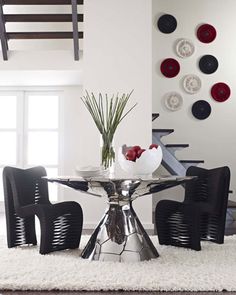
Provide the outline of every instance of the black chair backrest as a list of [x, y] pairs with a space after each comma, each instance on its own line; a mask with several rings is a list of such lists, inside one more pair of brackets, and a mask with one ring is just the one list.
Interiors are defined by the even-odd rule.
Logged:
[[13, 167], [5, 167], [3, 171], [3, 177], [4, 189], [5, 201], [9, 206], [14, 204], [14, 207], [16, 211], [22, 206], [25, 206], [35, 204], [49, 204], [48, 187], [47, 181], [41, 178], [47, 175], [44, 167], [38, 166], [33, 168], [25, 169], [21, 169]]
[[196, 202], [205, 203], [207, 209], [211, 210], [212, 213], [219, 214], [225, 209], [227, 205], [228, 195], [230, 180], [230, 171], [228, 167], [221, 167], [209, 170], [207, 169], [196, 167], [189, 167], [186, 174], [188, 176], [198, 176], [197, 180], [191, 181], [186, 183], [185, 192], [185, 198], [184, 202], [188, 203], [192, 203]]

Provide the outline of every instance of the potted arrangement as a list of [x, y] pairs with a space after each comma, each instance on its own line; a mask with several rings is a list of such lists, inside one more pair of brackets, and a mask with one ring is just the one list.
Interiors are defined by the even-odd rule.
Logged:
[[100, 93], [96, 99], [94, 93], [89, 94], [86, 90], [86, 95], [81, 98], [85, 106], [88, 110], [91, 116], [101, 135], [102, 140], [101, 155], [101, 166], [106, 170], [113, 166], [115, 159], [115, 153], [113, 145], [113, 141], [115, 132], [118, 126], [121, 122], [137, 104], [135, 104], [125, 112], [124, 112], [128, 102], [133, 92], [132, 90], [129, 94], [124, 93], [121, 95], [117, 94], [110, 97], [106, 94], [104, 95]]

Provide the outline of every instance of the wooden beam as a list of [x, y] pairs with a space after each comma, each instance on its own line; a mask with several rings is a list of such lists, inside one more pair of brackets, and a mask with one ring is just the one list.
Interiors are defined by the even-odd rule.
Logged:
[[[4, 6], [5, 5], [71, 5], [71, 0], [2, 0]], [[84, 0], [77, 0], [77, 5], [82, 5], [84, 4]]]
[[7, 52], [8, 50], [8, 46], [6, 34], [5, 24], [4, 20], [4, 16], [2, 7], [2, 3], [0, 3], [0, 35], [2, 50], [3, 60], [8, 60], [8, 56]]
[[[8, 32], [6, 33], [7, 39], [73, 39], [73, 32]], [[83, 32], [79, 32], [79, 38], [83, 39]]]
[[[72, 22], [72, 15], [70, 14], [5, 14], [4, 17], [5, 22]], [[83, 14], [78, 14], [77, 17], [77, 21], [79, 22], [83, 22]]]
[[79, 34], [78, 30], [77, 11], [77, 0], [71, 0], [72, 10], [72, 17], [73, 35], [74, 53], [74, 58], [75, 60], [79, 60]]

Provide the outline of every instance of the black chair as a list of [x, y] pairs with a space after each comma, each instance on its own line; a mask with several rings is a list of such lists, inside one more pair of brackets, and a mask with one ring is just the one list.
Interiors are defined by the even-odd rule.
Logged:
[[50, 203], [48, 195], [48, 185], [46, 180], [41, 178], [47, 174], [43, 167], [38, 166], [28, 169], [21, 169], [10, 167], [5, 167], [3, 171], [3, 177], [6, 219], [7, 229], [7, 239], [9, 248], [26, 244], [31, 244], [36, 245], [37, 243], [35, 228], [35, 215], [39, 218], [41, 230], [40, 254], [46, 254], [50, 252], [66, 249], [73, 249], [79, 246], [81, 235], [83, 219], [83, 215], [81, 207], [77, 202], [63, 202], [55, 204]]
[[196, 250], [201, 250], [200, 240], [207, 240], [221, 244], [224, 242], [224, 234], [230, 177], [230, 171], [228, 167], [223, 167], [209, 170], [197, 167], [190, 167], [187, 171], [186, 175], [191, 176], [198, 176], [197, 179], [186, 183], [185, 188], [185, 198], [183, 202], [179, 202], [170, 200], [162, 200], [156, 205], [155, 215], [157, 231], [160, 244], [190, 248]]

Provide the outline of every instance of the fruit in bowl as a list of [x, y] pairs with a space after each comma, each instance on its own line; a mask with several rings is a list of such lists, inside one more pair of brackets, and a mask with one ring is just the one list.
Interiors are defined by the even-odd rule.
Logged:
[[135, 146], [129, 147], [125, 145], [124, 145], [119, 149], [118, 156], [118, 161], [122, 169], [128, 173], [134, 175], [141, 175], [145, 176], [150, 175], [160, 166], [162, 159], [162, 150], [160, 146], [156, 144], [151, 144], [148, 149], [144, 149], [137, 145]]

